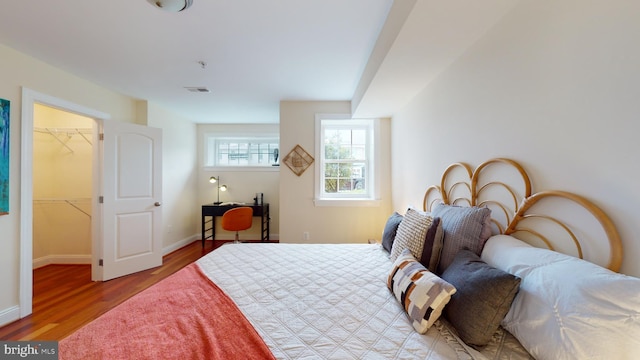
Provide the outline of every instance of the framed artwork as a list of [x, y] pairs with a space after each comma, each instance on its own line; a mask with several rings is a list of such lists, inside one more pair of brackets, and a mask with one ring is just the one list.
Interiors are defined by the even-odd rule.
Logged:
[[314, 159], [311, 155], [306, 152], [300, 145], [296, 145], [285, 157], [283, 161], [298, 177], [313, 163]]
[[9, 160], [9, 153], [10, 147], [9, 143], [10, 125], [10, 101], [2, 99], [0, 99], [0, 215], [5, 215], [9, 213]]

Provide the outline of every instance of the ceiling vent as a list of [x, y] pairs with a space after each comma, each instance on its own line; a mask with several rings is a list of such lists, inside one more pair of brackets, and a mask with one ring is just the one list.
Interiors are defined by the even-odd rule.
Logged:
[[209, 93], [210, 91], [208, 88], [204, 87], [186, 87], [184, 88], [191, 92], [202, 93]]

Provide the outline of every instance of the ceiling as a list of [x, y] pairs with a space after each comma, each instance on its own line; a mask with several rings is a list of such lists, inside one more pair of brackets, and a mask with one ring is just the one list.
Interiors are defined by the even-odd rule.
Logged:
[[[118, 0], [98, 1], [76, 0], [20, 0], [4, 2], [0, 12], [0, 43], [111, 90], [136, 98], [157, 103], [196, 123], [278, 123], [280, 100], [354, 100], [359, 113], [368, 116], [389, 116], [469, 47], [518, 1], [512, 0], [447, 0], [298, 0], [195, 0], [190, 8], [178, 14], [156, 9], [145, 0]], [[207, 87], [210, 93], [189, 92], [184, 87]], [[403, 89], [390, 94], [388, 89]]]

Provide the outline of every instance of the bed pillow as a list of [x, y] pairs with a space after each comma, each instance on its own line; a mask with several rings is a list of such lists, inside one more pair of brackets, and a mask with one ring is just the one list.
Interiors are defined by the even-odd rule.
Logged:
[[506, 259], [504, 259], [505, 253], [509, 251], [509, 249], [516, 247], [525, 247], [529, 248], [534, 247], [512, 236], [499, 234], [490, 237], [485, 244], [485, 245], [481, 254], [481, 259], [492, 266], [501, 268], [504, 266], [497, 266], [492, 264], [505, 264]]
[[[501, 325], [515, 336], [530, 354], [539, 359], [587, 358], [592, 359], [631, 359], [640, 354], [640, 279], [612, 272], [602, 267], [574, 257], [549, 250], [525, 246], [512, 246], [516, 242], [500, 237], [491, 237], [487, 242], [498, 254], [492, 258], [486, 257], [488, 263], [521, 278], [520, 290]], [[500, 243], [507, 243], [501, 248]]]
[[392, 247], [397, 231], [399, 225], [403, 218], [401, 214], [394, 212], [388, 219], [386, 223], [383, 231], [382, 240], [382, 246], [387, 252], [391, 252]]
[[460, 337], [464, 342], [477, 348], [485, 346], [489, 342], [507, 313], [519, 288], [520, 279], [506, 272], [490, 266], [481, 260], [479, 256], [468, 250], [461, 250], [455, 257], [453, 262], [447, 268], [442, 275], [442, 279], [453, 285], [457, 290], [445, 309], [444, 315], [456, 329]]
[[412, 208], [409, 208], [404, 215], [403, 219], [398, 226], [395, 238], [392, 245], [390, 255], [390, 260], [395, 261], [402, 251], [408, 248], [415, 258], [420, 258], [422, 254], [425, 240], [428, 230], [434, 220], [428, 213], [422, 212]]
[[443, 310], [451, 297], [456, 291], [455, 287], [445, 281], [429, 271], [413, 257], [409, 249], [405, 249], [398, 257], [394, 263], [387, 282], [388, 286], [407, 314], [415, 330], [421, 334], [425, 333], [441, 315]]
[[491, 213], [489, 208], [455, 206], [439, 203], [434, 208], [432, 212], [432, 216], [441, 218], [444, 235], [443, 247], [437, 271], [440, 275], [451, 263], [459, 250], [466, 249], [470, 250], [475, 254], [480, 255], [486, 241], [490, 235], [490, 226], [488, 229]]

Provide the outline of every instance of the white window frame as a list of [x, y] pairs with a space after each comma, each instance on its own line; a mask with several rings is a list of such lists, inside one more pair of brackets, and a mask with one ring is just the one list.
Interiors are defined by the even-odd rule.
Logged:
[[[380, 206], [380, 201], [379, 196], [380, 192], [379, 188], [380, 176], [378, 172], [380, 159], [379, 146], [375, 145], [380, 143], [379, 129], [380, 125], [379, 119], [352, 119], [351, 115], [347, 114], [316, 114], [315, 121], [316, 144], [315, 149], [315, 191], [314, 204], [317, 206]], [[368, 192], [360, 195], [354, 194], [345, 194], [333, 193], [329, 194], [324, 192], [324, 174], [325, 168], [324, 145], [324, 130], [326, 125], [332, 126], [341, 123], [346, 127], [353, 126], [365, 126], [369, 129], [366, 149], [367, 165], [368, 171], [365, 172], [365, 180]]]
[[[217, 152], [219, 148], [218, 144], [222, 141], [229, 141], [241, 143], [262, 142], [277, 142], [279, 145], [279, 134], [274, 134], [270, 133], [264, 134], [231, 134], [209, 133], [205, 133], [203, 141], [203, 168], [206, 170], [220, 170], [243, 171], [279, 171], [279, 166], [275, 166], [271, 163], [259, 164], [247, 164], [240, 165], [226, 164], [217, 164]], [[279, 165], [281, 158], [281, 153], [277, 162]]]

